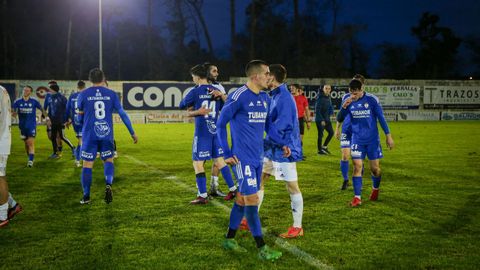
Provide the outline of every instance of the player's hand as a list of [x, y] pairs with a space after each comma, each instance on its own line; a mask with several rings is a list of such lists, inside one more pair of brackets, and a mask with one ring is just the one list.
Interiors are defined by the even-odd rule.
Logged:
[[207, 115], [212, 111], [211, 109], [207, 109], [206, 106], [203, 106], [197, 110], [198, 115]]
[[306, 124], [308, 131], [310, 129], [311, 125], [310, 121], [307, 121]]
[[323, 127], [325, 127], [326, 123], [325, 121], [321, 121], [322, 128]]
[[283, 157], [287, 157], [286, 158], [290, 156], [291, 154], [291, 150], [288, 146], [284, 146], [282, 147], [283, 153]]
[[138, 141], [138, 138], [136, 134], [134, 134], [131, 136], [132, 138], [135, 145]]
[[341, 135], [338, 129], [336, 129], [334, 133], [335, 138], [339, 140], [340, 140], [340, 135]]
[[238, 159], [235, 155], [229, 158], [225, 159], [225, 163], [226, 163], [231, 166], [234, 165], [238, 164], [239, 160]]
[[351, 97], [350, 97], [346, 99], [342, 105], [342, 106], [345, 110], [353, 101], [353, 98]]
[[209, 93], [215, 98], [222, 97], [223, 93], [218, 90], [213, 90]]
[[386, 137], [386, 142], [387, 146], [391, 151], [394, 147], [394, 141], [391, 135], [392, 134], [387, 134]]

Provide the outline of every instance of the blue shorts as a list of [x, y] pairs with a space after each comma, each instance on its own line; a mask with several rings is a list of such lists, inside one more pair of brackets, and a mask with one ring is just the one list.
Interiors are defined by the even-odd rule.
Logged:
[[340, 144], [341, 148], [351, 148], [351, 143], [352, 133], [341, 133]]
[[36, 134], [36, 127], [20, 127], [20, 135], [21, 139], [25, 140], [26, 139], [29, 137], [31, 137], [35, 138]]
[[232, 167], [233, 171], [238, 183], [239, 187], [239, 192], [243, 195], [249, 195], [256, 194], [258, 190], [260, 190], [261, 179], [263, 164], [261, 163], [254, 165], [250, 163], [244, 163], [240, 162]]
[[204, 137], [195, 136], [192, 147], [192, 160], [197, 161], [209, 160], [213, 158], [223, 157], [223, 151], [221, 147], [218, 142], [217, 136], [213, 135]]
[[364, 144], [358, 144], [352, 143], [351, 148], [351, 153], [352, 159], [361, 159], [363, 160], [367, 156], [369, 160], [374, 160], [378, 159], [383, 158], [383, 155], [381, 146], [380, 142], [374, 142], [376, 143]]
[[74, 123], [73, 128], [75, 133], [77, 138], [83, 137], [82, 136], [82, 126], [80, 125], [75, 125]]
[[95, 140], [97, 141], [93, 141], [83, 142], [83, 143], [81, 147], [81, 156], [82, 160], [89, 161], [94, 161], [96, 158], [98, 151], [102, 160], [105, 160], [114, 156], [114, 145], [113, 140]]

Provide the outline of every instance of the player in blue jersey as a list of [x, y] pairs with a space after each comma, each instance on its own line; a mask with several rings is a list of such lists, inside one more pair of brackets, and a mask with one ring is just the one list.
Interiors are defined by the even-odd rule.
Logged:
[[370, 201], [376, 201], [378, 198], [381, 175], [379, 160], [383, 155], [380, 143], [380, 138], [377, 125], [378, 120], [386, 136], [386, 144], [388, 148], [393, 149], [394, 145], [393, 139], [384, 116], [382, 108], [377, 97], [364, 91], [362, 87], [362, 83], [355, 79], [350, 82], [349, 87], [350, 93], [344, 96], [342, 102], [342, 106], [338, 114], [337, 119], [341, 123], [348, 114], [351, 122], [352, 135], [351, 148], [351, 154], [354, 166], [352, 181], [355, 196], [350, 204], [353, 208], [361, 205], [362, 174], [363, 160], [368, 156], [370, 168], [372, 175], [373, 188], [370, 197]]
[[108, 205], [113, 199], [112, 186], [114, 174], [114, 169], [113, 158], [114, 152], [113, 137], [113, 122], [112, 115], [114, 110], [116, 110], [129, 131], [134, 143], [137, 143], [138, 139], [133, 129], [129, 118], [121, 105], [117, 94], [113, 91], [105, 87], [105, 77], [103, 71], [97, 68], [93, 68], [89, 74], [89, 79], [93, 85], [80, 93], [77, 100], [77, 106], [78, 110], [77, 117], [77, 122], [82, 125], [82, 141], [81, 156], [83, 160], [83, 167], [81, 176], [81, 180], [83, 189], [83, 197], [80, 203], [85, 204], [90, 203], [90, 188], [92, 181], [92, 170], [97, 153], [100, 152], [100, 157], [104, 161], [105, 189], [105, 201]]
[[[258, 192], [260, 185], [262, 169], [263, 149], [263, 139], [268, 112], [269, 96], [261, 90], [268, 88], [269, 72], [269, 67], [263, 60], [253, 60], [247, 64], [245, 71], [248, 78], [247, 84], [230, 93], [222, 110], [217, 125], [217, 135], [224, 152], [225, 161], [232, 166], [239, 185], [239, 191], [231, 211], [228, 231], [223, 245], [224, 249], [240, 252], [247, 252], [234, 239], [242, 219], [245, 215], [259, 251], [259, 257], [268, 260], [274, 260], [280, 258], [282, 253], [272, 249], [265, 244], [258, 212], [259, 197]], [[227, 123], [230, 123], [230, 130], [232, 142], [232, 149], [228, 146], [227, 133]]]
[[[340, 170], [343, 178], [343, 182], [340, 190], [346, 190], [348, 186], [349, 180], [348, 174], [349, 170], [350, 151], [351, 151], [350, 147], [352, 134], [350, 121], [350, 117], [351, 116], [347, 115], [342, 123], [337, 121], [335, 132], [335, 137], [340, 140], [340, 144], [341, 150], [342, 155], [340, 163]], [[362, 88], [364, 87], [365, 81], [364, 75], [357, 74], [352, 78], [358, 80], [362, 83]], [[363, 166], [362, 168], [362, 176], [363, 174]]]
[[44, 104], [44, 110], [48, 112], [48, 116], [46, 120], [51, 124], [51, 140], [52, 142], [53, 154], [49, 157], [53, 159], [61, 157], [62, 153], [62, 148], [59, 142], [61, 138], [70, 148], [74, 155], [74, 148], [73, 144], [69, 141], [65, 135], [64, 130], [64, 124], [66, 121], [66, 111], [67, 99], [59, 92], [60, 90], [59, 86], [55, 83], [48, 84], [52, 93], [47, 94]]
[[201, 65], [196, 65], [190, 71], [193, 81], [196, 85], [185, 97], [180, 103], [180, 108], [185, 109], [192, 106], [194, 111], [190, 115], [195, 115], [195, 130], [192, 148], [192, 157], [198, 191], [197, 198], [190, 203], [193, 204], [204, 204], [208, 203], [208, 199], [206, 179], [204, 164], [206, 160], [213, 159], [215, 164], [220, 170], [231, 192], [235, 193], [236, 189], [230, 171], [223, 158], [223, 151], [218, 142], [216, 135], [216, 125], [220, 110], [223, 105], [223, 101], [220, 96], [221, 92], [208, 83], [207, 78], [207, 70], [205, 66]]
[[303, 197], [298, 184], [298, 178], [296, 162], [301, 161], [303, 156], [298, 117], [295, 100], [289, 91], [287, 86], [284, 82], [286, 78], [287, 74], [286, 68], [279, 64], [270, 65], [270, 81], [269, 85], [271, 100], [271, 104], [269, 108], [269, 119], [264, 147], [265, 153], [263, 168], [261, 191], [259, 191], [260, 205], [263, 198], [263, 194], [265, 182], [273, 174], [276, 180], [285, 182], [287, 190], [290, 195], [293, 220], [293, 225], [284, 233], [279, 236], [283, 238], [295, 238], [303, 236], [304, 232], [302, 227], [303, 205]]
[[24, 140], [25, 145], [25, 149], [28, 156], [27, 167], [32, 167], [34, 163], [35, 147], [34, 143], [35, 141], [37, 120], [36, 117], [36, 110], [38, 109], [42, 111], [42, 116], [45, 117], [45, 112], [42, 107], [40, 103], [35, 99], [31, 98], [31, 94], [34, 89], [30, 86], [25, 86], [23, 89], [23, 97], [15, 101], [13, 105], [13, 112], [14, 116], [18, 115], [19, 122], [20, 136], [22, 140]]
[[77, 92], [71, 94], [68, 100], [67, 105], [67, 122], [64, 124], [68, 127], [72, 124], [75, 133], [78, 141], [75, 150], [75, 164], [78, 168], [82, 165], [80, 163], [80, 159], [82, 140], [82, 127], [79, 123], [74, 120], [77, 119], [75, 116], [77, 112], [77, 100], [80, 93], [85, 87], [85, 82], [81, 80], [77, 82]]

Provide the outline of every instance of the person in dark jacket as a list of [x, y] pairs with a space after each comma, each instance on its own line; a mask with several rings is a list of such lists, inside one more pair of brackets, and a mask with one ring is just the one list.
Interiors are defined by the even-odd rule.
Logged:
[[[327, 147], [334, 134], [330, 117], [333, 113], [333, 108], [332, 103], [330, 98], [331, 86], [329, 85], [324, 85], [320, 91], [319, 96], [315, 104], [315, 120], [318, 132], [317, 146], [319, 155], [326, 155], [330, 154], [328, 147]], [[322, 143], [324, 130], [326, 130], [328, 134], [326, 140]]]
[[64, 130], [64, 123], [66, 122], [67, 114], [66, 110], [67, 100], [59, 91], [59, 86], [56, 84], [50, 84], [49, 86], [52, 94], [47, 94], [44, 105], [44, 110], [48, 112], [48, 116], [46, 120], [51, 122], [51, 139], [52, 143], [53, 153], [49, 158], [53, 159], [61, 157], [61, 151], [58, 144], [57, 138], [59, 138], [68, 144], [72, 151], [73, 154], [74, 148], [72, 143], [65, 137]]

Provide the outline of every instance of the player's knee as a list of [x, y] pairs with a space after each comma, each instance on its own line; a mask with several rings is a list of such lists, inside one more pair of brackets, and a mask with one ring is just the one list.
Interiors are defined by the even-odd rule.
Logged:
[[381, 171], [380, 167], [375, 167], [371, 168], [371, 171], [373, 176], [378, 177], [381, 175]]
[[290, 194], [296, 194], [301, 193], [300, 189], [298, 185], [298, 181], [294, 181], [290, 182], [287, 182], [287, 190], [289, 193]]

